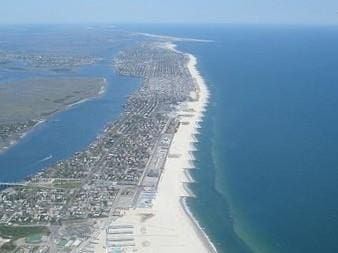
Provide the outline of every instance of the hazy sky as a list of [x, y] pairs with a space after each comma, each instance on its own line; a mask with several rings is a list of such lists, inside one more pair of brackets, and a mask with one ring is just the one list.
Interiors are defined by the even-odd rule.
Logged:
[[0, 0], [0, 23], [77, 23], [84, 22], [133, 23], [135, 22], [190, 23], [293, 23], [338, 24], [338, 0]]

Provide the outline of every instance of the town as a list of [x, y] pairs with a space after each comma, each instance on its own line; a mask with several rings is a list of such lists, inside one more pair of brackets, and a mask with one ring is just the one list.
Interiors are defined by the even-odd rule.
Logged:
[[134, 207], [145, 207], [150, 206], [156, 194], [157, 187], [169, 150], [172, 139], [180, 123], [180, 119], [176, 113], [176, 107], [186, 101], [196, 99], [198, 91], [187, 67], [188, 58], [185, 54], [168, 48], [165, 41], [150, 41], [140, 43], [119, 53], [112, 63], [120, 74], [142, 78], [142, 86], [127, 99], [123, 112], [119, 119], [111, 123], [96, 140], [84, 151], [76, 153], [68, 160], [60, 161], [54, 166], [47, 168], [23, 183], [6, 189], [0, 193], [0, 229], [7, 229], [31, 226], [41, 228], [38, 239], [33, 243], [29, 240], [14, 241], [10, 238], [2, 245], [9, 250], [20, 249], [24, 252], [93, 252], [91, 244], [97, 230], [111, 223], [111, 221], [123, 215], [124, 211]]

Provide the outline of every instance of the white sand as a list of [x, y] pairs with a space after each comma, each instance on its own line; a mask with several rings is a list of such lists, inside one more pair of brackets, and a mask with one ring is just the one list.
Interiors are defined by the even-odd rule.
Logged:
[[166, 36], [154, 34], [146, 33], [141, 33], [137, 32], [139, 33], [133, 33], [136, 35], [141, 35], [147, 37], [162, 39], [172, 41], [180, 41], [197, 42], [205, 42], [209, 43], [210, 42], [214, 42], [211, 40], [199, 39], [187, 38], [183, 38], [171, 36]]
[[[158, 186], [158, 192], [151, 208], [138, 208], [126, 211], [125, 215], [113, 223], [113, 225], [134, 225], [133, 236], [136, 245], [125, 252], [156, 253], [195, 253], [214, 252], [216, 251], [209, 241], [207, 237], [189, 213], [184, 204], [184, 197], [189, 196], [189, 192], [184, 188], [184, 183], [191, 181], [190, 177], [186, 175], [186, 168], [191, 167], [190, 162], [193, 158], [190, 154], [190, 151], [194, 150], [193, 142], [195, 141], [194, 134], [198, 133], [199, 122], [202, 120], [204, 110], [208, 102], [209, 92], [202, 78], [196, 68], [197, 60], [193, 55], [189, 55], [189, 60], [188, 67], [198, 86], [199, 92], [199, 97], [196, 101], [186, 103], [179, 112], [180, 115], [189, 114], [193, 114], [193, 117], [181, 117], [181, 121], [190, 124], [181, 124], [173, 140], [170, 150], [171, 155], [179, 155], [174, 158], [168, 158]], [[100, 243], [95, 246], [95, 252], [106, 252], [102, 244], [105, 240], [106, 235], [103, 230], [99, 238]], [[194, 109], [194, 112], [184, 112], [184, 108]], [[167, 47], [176, 51], [175, 46], [167, 44]]]

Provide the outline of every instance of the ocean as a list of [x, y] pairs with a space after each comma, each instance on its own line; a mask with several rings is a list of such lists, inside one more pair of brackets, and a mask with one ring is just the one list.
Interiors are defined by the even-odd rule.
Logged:
[[213, 40], [211, 43], [179, 42], [179, 49], [194, 54], [199, 60], [198, 67], [206, 81], [211, 93], [210, 103], [203, 122], [195, 155], [195, 169], [191, 173], [196, 182], [190, 185], [196, 197], [188, 201], [189, 206], [202, 227], [220, 252], [229, 253], [313, 253], [322, 252], [331, 253], [338, 252], [338, 57], [338, 27], [310, 26], [224, 25], [195, 25], [193, 26], [173, 26], [131, 27], [131, 29], [166, 35]]
[[[226, 25], [201, 25], [181, 26], [175, 25], [133, 26], [122, 27], [129, 30], [165, 35], [213, 40], [209, 43], [193, 42], [178, 42], [179, 49], [194, 54], [199, 62], [198, 67], [211, 92], [210, 102], [201, 127], [195, 157], [195, 169], [190, 172], [195, 181], [190, 186], [196, 197], [188, 199], [188, 205], [201, 226], [220, 253], [314, 253], [320, 252], [331, 253], [338, 252], [338, 48], [338, 27], [310, 26]], [[69, 155], [74, 149], [85, 146], [99, 131], [93, 126], [94, 131], [89, 131], [90, 138], [80, 145], [65, 151]], [[88, 113], [78, 114], [83, 123], [94, 124], [97, 114], [89, 123]], [[17, 154], [27, 152], [28, 146], [24, 147], [19, 144], [15, 148], [20, 149]], [[48, 156], [50, 151], [40, 157]], [[48, 135], [54, 134], [49, 130]]]

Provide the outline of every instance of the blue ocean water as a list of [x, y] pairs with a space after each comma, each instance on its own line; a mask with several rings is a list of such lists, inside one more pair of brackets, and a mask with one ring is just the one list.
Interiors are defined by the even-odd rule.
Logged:
[[201, 131], [195, 165], [197, 169], [191, 172], [197, 182], [190, 185], [197, 197], [188, 201], [189, 205], [201, 225], [220, 252], [233, 253], [245, 252], [266, 253], [297, 253], [338, 252], [338, 58], [338, 27], [294, 26], [195, 25], [196, 26], [168, 26], [128, 27], [132, 29], [159, 34], [215, 40], [211, 43], [180, 43], [179, 49], [195, 54], [199, 61], [199, 69], [206, 80], [211, 92], [211, 99]]
[[[196, 181], [191, 187], [197, 197], [188, 201], [192, 212], [217, 248], [219, 252], [234, 253], [251, 252], [268, 253], [291, 253], [338, 252], [338, 116], [338, 27], [212, 25], [175, 26], [128, 26], [127, 29], [167, 35], [215, 40], [210, 43], [180, 42], [179, 49], [195, 54], [200, 62], [198, 66], [211, 91], [210, 103], [201, 129], [195, 163], [196, 169], [191, 172]], [[105, 123], [118, 114], [120, 102], [112, 106], [111, 102], [118, 101], [136, 85], [133, 80], [112, 76], [113, 83], [126, 85], [114, 86], [99, 100], [94, 100], [62, 113], [30, 135], [8, 153], [7, 159], [0, 158], [1, 180], [16, 180], [19, 174], [46, 165], [38, 163], [29, 168], [32, 163], [56, 153], [59, 160], [84, 147], [93, 140]], [[25, 160], [29, 162], [21, 166], [12, 165]]]

